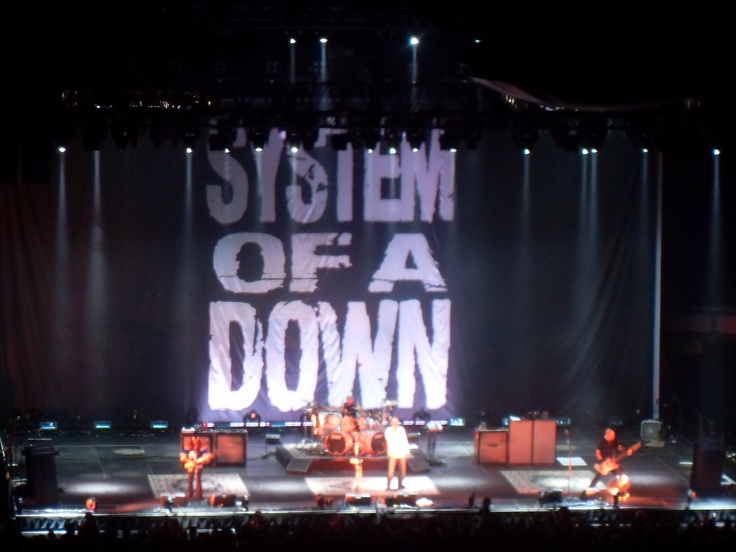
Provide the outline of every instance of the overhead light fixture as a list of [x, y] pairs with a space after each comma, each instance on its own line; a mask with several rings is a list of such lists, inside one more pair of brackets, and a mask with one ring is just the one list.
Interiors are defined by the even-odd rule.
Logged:
[[608, 123], [605, 117], [601, 116], [589, 115], [582, 120], [581, 125], [581, 142], [583, 146], [593, 150], [600, 150], [604, 143], [608, 133]]
[[538, 141], [539, 135], [539, 131], [537, 128], [525, 127], [520, 127], [511, 129], [511, 138], [514, 144], [518, 149], [531, 151]]
[[104, 113], [97, 110], [87, 116], [82, 133], [82, 138], [83, 146], [86, 151], [99, 151], [100, 147], [107, 137], [108, 130], [106, 117]]
[[445, 129], [442, 133], [439, 138], [439, 142], [440, 150], [447, 151], [456, 152], [460, 146], [461, 140], [461, 135], [457, 130], [453, 129]]
[[268, 128], [262, 127], [250, 127], [247, 132], [247, 136], [248, 140], [256, 152], [257, 151], [261, 151], [264, 149], [268, 142], [269, 131]]
[[237, 131], [235, 127], [221, 127], [210, 134], [208, 138], [208, 143], [210, 151], [229, 151], [233, 146], [236, 139]]
[[352, 147], [357, 150], [364, 148], [369, 151], [375, 150], [378, 146], [381, 136], [380, 130], [376, 127], [355, 127], [348, 130], [349, 141]]
[[175, 142], [180, 143], [187, 148], [194, 148], [200, 137], [202, 123], [198, 114], [193, 109], [180, 114], [177, 132], [174, 134]]
[[401, 142], [402, 136], [402, 132], [395, 128], [385, 128], [383, 132], [383, 136], [386, 146], [388, 149], [389, 153], [394, 154], [399, 150]]
[[415, 152], [419, 151], [424, 142], [425, 138], [425, 130], [421, 128], [411, 128], [406, 130], [406, 136], [411, 148]]
[[550, 128], [550, 134], [556, 146], [566, 152], [574, 152], [581, 150], [581, 131], [577, 120], [569, 118], [565, 118]]

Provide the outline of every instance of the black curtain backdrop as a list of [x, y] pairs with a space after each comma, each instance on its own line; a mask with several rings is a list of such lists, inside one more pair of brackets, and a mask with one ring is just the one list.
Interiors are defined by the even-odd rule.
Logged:
[[[239, 168], [223, 177], [219, 152], [208, 152], [204, 137], [189, 155], [180, 147], [153, 148], [149, 140], [120, 151], [108, 140], [99, 152], [85, 152], [78, 137], [63, 158], [56, 158], [50, 183], [0, 183], [0, 245], [2, 281], [0, 392], [3, 406], [65, 422], [79, 412], [89, 419], [124, 420], [134, 408], [145, 418], [181, 423], [188, 408], [195, 405], [204, 421], [239, 421], [254, 408], [269, 422], [298, 420], [309, 401], [336, 406], [349, 391], [364, 403], [399, 399], [398, 413], [408, 418], [424, 407], [436, 418], [464, 417], [471, 424], [484, 412], [489, 423], [499, 423], [505, 416], [541, 412], [575, 420], [644, 419], [651, 417], [660, 375], [655, 345], [658, 339], [657, 192], [660, 177], [671, 217], [688, 201], [666, 196], [682, 176], [658, 153], [642, 154], [622, 133], [612, 132], [598, 154], [564, 153], [544, 131], [531, 156], [524, 157], [504, 131], [486, 131], [478, 149], [439, 154], [430, 136], [419, 154], [403, 149], [397, 161], [404, 174], [413, 154], [436, 160], [451, 184], [452, 215], [443, 214], [439, 199], [430, 220], [423, 220], [419, 201], [410, 221], [366, 222], [365, 190], [377, 184], [381, 198], [397, 198], [410, 189], [410, 182], [371, 178], [364, 151], [335, 152], [326, 139], [296, 165], [272, 133], [270, 168], [241, 140], [230, 155]], [[225, 237], [246, 234], [270, 235], [283, 245], [286, 272], [283, 285], [265, 293], [237, 293], [225, 288], [215, 266], [215, 250]], [[369, 291], [387, 252], [397, 234], [423, 238], [444, 284], [430, 291], [420, 280], [393, 281], [390, 291]], [[390, 354], [385, 375], [362, 380], [343, 365], [336, 367], [349, 306], [365, 310], [374, 347]], [[317, 256], [349, 258], [349, 268], [318, 267], [311, 291], [294, 290], [295, 234], [335, 234], [314, 251]], [[233, 200], [232, 175], [250, 182], [244, 215], [223, 223], [212, 216], [213, 189], [225, 203]], [[251, 244], [240, 249], [236, 280], [258, 282], [272, 253]], [[266, 200], [256, 184], [259, 173], [275, 175], [274, 220], [261, 217]], [[398, 308], [393, 343], [378, 345], [379, 310]], [[256, 312], [252, 330], [214, 313], [219, 305], [229, 313], [249, 305]], [[431, 354], [421, 347], [400, 353], [399, 341], [423, 324]], [[293, 221], [287, 203], [288, 187], [298, 193], [312, 222]], [[426, 273], [429, 267], [413, 254], [403, 257], [404, 274]], [[322, 324], [300, 333], [314, 317], [333, 321], [337, 333], [327, 333]], [[278, 364], [270, 355], [283, 360], [281, 392], [269, 372]], [[364, 356], [351, 369], [381, 370]], [[230, 362], [213, 376], [212, 363], [216, 354]], [[281, 308], [293, 308], [294, 318], [269, 318]], [[231, 392], [213, 407], [213, 388]], [[353, 220], [337, 214], [343, 199]], [[450, 305], [448, 327], [441, 327], [443, 309]], [[695, 178], [708, 180], [705, 160]], [[324, 214], [316, 217], [317, 202], [325, 199]], [[440, 336], [450, 338], [444, 359]], [[682, 295], [675, 283], [664, 294]], [[666, 160], [675, 168], [683, 163], [673, 156]], [[347, 170], [338, 155], [352, 158]]]

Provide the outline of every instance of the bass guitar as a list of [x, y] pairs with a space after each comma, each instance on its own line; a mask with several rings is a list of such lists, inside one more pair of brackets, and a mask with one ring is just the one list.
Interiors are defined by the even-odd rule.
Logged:
[[641, 448], [642, 444], [638, 442], [627, 449], [620, 454], [612, 458], [608, 458], [601, 462], [594, 465], [595, 470], [601, 475], [604, 476], [619, 468], [618, 461], [632, 454]]

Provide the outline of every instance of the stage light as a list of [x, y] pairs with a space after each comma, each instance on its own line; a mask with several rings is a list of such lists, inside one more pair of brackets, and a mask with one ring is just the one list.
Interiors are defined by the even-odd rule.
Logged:
[[53, 143], [58, 146], [60, 152], [66, 151], [74, 136], [74, 127], [72, 113], [67, 111], [58, 112], [54, 115], [53, 128]]
[[531, 151], [538, 141], [539, 134], [539, 130], [535, 128], [515, 128], [511, 130], [511, 138], [514, 144], [518, 149]]
[[392, 128], [385, 128], [384, 130], [383, 137], [390, 154], [396, 154], [400, 146], [402, 137], [402, 133], [398, 129]]
[[380, 130], [377, 128], [357, 127], [355, 128], [351, 128], [348, 132], [350, 143], [354, 149], [364, 148], [370, 151], [376, 150], [380, 141]]
[[234, 127], [221, 127], [209, 135], [208, 142], [210, 151], [229, 151], [233, 146], [236, 139], [237, 132]]
[[93, 422], [93, 428], [96, 430], [107, 430], [111, 428], [111, 422], [106, 420], [98, 420]]
[[54, 431], [58, 429], [57, 422], [53, 421], [41, 421], [40, 424], [39, 429], [42, 431]]
[[460, 133], [456, 130], [449, 130], [445, 129], [439, 138], [439, 142], [440, 150], [447, 151], [456, 152], [460, 146], [461, 138]]
[[178, 141], [182, 143], [187, 149], [188, 153], [193, 149], [199, 139], [200, 135], [200, 130], [197, 128], [191, 127], [193, 128], [186, 128], [180, 129], [178, 136]]
[[168, 422], [165, 420], [152, 420], [150, 423], [150, 428], [153, 430], [164, 430], [168, 429]]
[[189, 110], [180, 114], [178, 127], [174, 134], [175, 144], [181, 143], [188, 148], [193, 148], [199, 140], [202, 123], [198, 114], [194, 111]]
[[247, 425], [252, 426], [260, 426], [262, 421], [262, 417], [254, 408], [244, 415], [243, 420]]
[[315, 144], [319, 136], [317, 128], [305, 127], [301, 127], [299, 128], [288, 128], [285, 133], [285, 140], [290, 150], [294, 153], [302, 148], [312, 150], [315, 146]]
[[268, 143], [269, 130], [265, 127], [252, 127], [248, 129], [247, 134], [248, 139], [255, 151], [262, 151]]
[[578, 121], [574, 119], [566, 118], [550, 129], [550, 134], [553, 140], [554, 144], [565, 152], [574, 152], [580, 150], [582, 137]]
[[82, 138], [83, 146], [86, 151], [99, 151], [100, 147], [107, 137], [107, 122], [105, 114], [100, 112], [94, 112], [86, 117], [85, 125], [82, 132]]
[[424, 129], [418, 128], [411, 128], [406, 131], [407, 142], [408, 141], [413, 151], [416, 152], [420, 149], [424, 142], [425, 137], [425, 133]]
[[581, 141], [583, 146], [593, 150], [600, 150], [604, 143], [608, 133], [608, 124], [606, 118], [601, 116], [596, 116], [590, 115], [581, 121]]

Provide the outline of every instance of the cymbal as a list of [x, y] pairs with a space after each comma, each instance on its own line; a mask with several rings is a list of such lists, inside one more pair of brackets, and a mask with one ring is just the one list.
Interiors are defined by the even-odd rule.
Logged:
[[398, 401], [392, 400], [386, 400], [385, 402], [385, 406], [396, 406], [398, 405]]

